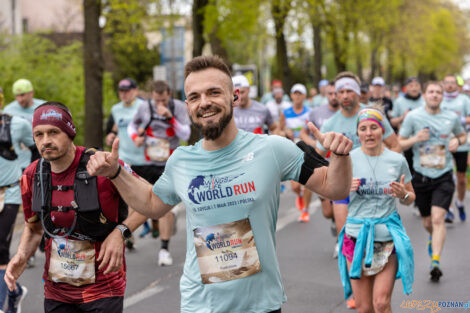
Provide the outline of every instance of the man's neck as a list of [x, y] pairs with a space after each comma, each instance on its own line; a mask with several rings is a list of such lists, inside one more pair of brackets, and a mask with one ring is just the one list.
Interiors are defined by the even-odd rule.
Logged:
[[240, 105], [240, 108], [245, 109], [249, 108], [251, 105], [251, 99], [248, 99], [247, 103], [245, 104], [247, 105]]
[[341, 113], [346, 117], [351, 117], [355, 116], [358, 112], [360, 108], [360, 107], [359, 103], [354, 106], [354, 108], [350, 111], [348, 111], [342, 108], [341, 109]]
[[128, 102], [124, 102], [124, 106], [126, 107], [130, 107], [134, 104], [135, 100], [134, 98], [132, 101]]
[[294, 112], [299, 114], [300, 113], [303, 111], [303, 103], [298, 103], [300, 104], [293, 104], [293, 108]]
[[204, 138], [202, 144], [203, 149], [207, 150], [208, 151], [213, 151], [221, 149], [231, 144], [236, 137], [238, 133], [238, 129], [236, 125], [234, 120], [233, 117], [222, 133], [217, 139], [213, 140], [208, 140]]
[[30, 102], [25, 104], [27, 105], [23, 106], [21, 104], [19, 105], [25, 109], [29, 109], [28, 108], [32, 107], [33, 103], [33, 101]]
[[50, 162], [52, 172], [56, 173], [57, 174], [61, 173], [68, 169], [75, 159], [76, 147], [73, 143], [65, 155], [59, 159]]
[[436, 108], [432, 108], [427, 105], [425, 107], [426, 112], [428, 112], [428, 113], [433, 115], [441, 113], [440, 112], [440, 106], [439, 106]]
[[329, 110], [334, 112], [338, 111], [339, 107], [340, 106], [337, 106], [335, 107], [330, 104], [328, 104]]

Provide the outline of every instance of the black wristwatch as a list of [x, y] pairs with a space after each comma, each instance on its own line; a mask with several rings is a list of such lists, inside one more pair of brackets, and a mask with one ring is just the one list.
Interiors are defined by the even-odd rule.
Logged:
[[123, 239], [127, 239], [131, 237], [132, 233], [128, 227], [124, 224], [118, 224], [115, 228], [120, 230], [122, 235]]

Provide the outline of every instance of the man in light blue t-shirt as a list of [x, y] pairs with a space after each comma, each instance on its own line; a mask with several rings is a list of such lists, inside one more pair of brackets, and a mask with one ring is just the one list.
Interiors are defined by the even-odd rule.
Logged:
[[[424, 99], [421, 94], [421, 85], [417, 77], [409, 77], [405, 83], [406, 93], [395, 100], [393, 106], [390, 122], [392, 126], [398, 129], [403, 121], [406, 115], [411, 111], [425, 105]], [[410, 169], [413, 174], [413, 157], [411, 149], [404, 151], [404, 155], [408, 163]]]
[[[452, 111], [458, 115], [464, 129], [466, 129], [466, 125], [470, 124], [470, 99], [466, 96], [460, 93], [459, 92], [456, 76], [452, 74], [445, 76], [443, 81], [444, 89], [443, 100], [440, 107], [443, 109]], [[466, 221], [466, 216], [464, 206], [464, 202], [467, 186], [467, 179], [466, 174], [467, 170], [468, 154], [470, 147], [468, 143], [465, 144], [460, 146], [459, 147], [456, 152], [452, 154], [455, 162], [456, 168], [457, 184], [456, 188], [457, 192], [457, 198], [455, 202], [455, 206], [458, 210], [461, 221]], [[446, 222], [453, 222], [454, 216], [450, 209], [446, 217]]]
[[[321, 128], [321, 133], [332, 132], [336, 132], [341, 133], [353, 141], [353, 149], [361, 145], [357, 133], [357, 116], [362, 106], [359, 101], [361, 93], [360, 88], [360, 81], [357, 76], [350, 72], [340, 72], [335, 79], [335, 85], [337, 100], [340, 106], [340, 110], [335, 113], [325, 122]], [[346, 222], [347, 214], [347, 206], [349, 202], [349, 197], [340, 201], [333, 201], [333, 213], [337, 231], [338, 235]], [[384, 124], [385, 129], [384, 140], [385, 145], [391, 150], [397, 152], [402, 152], [396, 136], [388, 121], [385, 119]], [[317, 141], [317, 151], [324, 156], [329, 156], [328, 150]], [[334, 257], [337, 257], [337, 245], [336, 245]]]
[[[32, 130], [32, 121], [34, 110], [40, 105], [46, 101], [34, 98], [34, 92], [32, 83], [28, 80], [24, 79], [18, 79], [13, 85], [12, 90], [16, 100], [12, 102], [5, 106], [3, 112], [13, 116], [17, 116], [27, 120], [31, 125]], [[31, 158], [32, 154], [31, 150], [21, 144], [21, 149], [18, 151], [18, 155], [21, 168], [24, 169], [31, 163]]]
[[[121, 101], [113, 106], [106, 125], [106, 136], [105, 141], [108, 146], [112, 146], [113, 141], [116, 137], [120, 137], [120, 145], [119, 150], [120, 158], [129, 165], [136, 174], [139, 170], [139, 167], [145, 164], [144, 148], [135, 146], [133, 141], [127, 132], [128, 126], [132, 120], [138, 108], [145, 100], [138, 97], [138, 86], [134, 79], [130, 78], [124, 78], [118, 84], [118, 94]], [[133, 249], [134, 243], [134, 237], [126, 239], [126, 247], [129, 249]], [[151, 229], [146, 221], [144, 225], [143, 235], [147, 234]]]
[[430, 235], [430, 239], [428, 243], [428, 250], [431, 258], [431, 270], [430, 275], [432, 281], [438, 282], [442, 273], [439, 263], [446, 235], [444, 219], [451, 203], [455, 187], [452, 176], [453, 168], [451, 152], [455, 152], [459, 146], [466, 143], [466, 135], [459, 118], [455, 113], [449, 110], [441, 110], [441, 104], [443, 97], [443, 87], [437, 82], [428, 82], [424, 90], [424, 97], [426, 105], [409, 112], [405, 118], [401, 127], [399, 141], [404, 150], [412, 147], [413, 155], [413, 164], [415, 172], [412, 182], [416, 195], [415, 203], [419, 210], [423, 220], [423, 225]]
[[310, 148], [303, 146], [306, 155], [292, 142], [282, 137], [253, 134], [237, 129], [233, 116], [233, 107], [239, 104], [239, 90], [233, 88], [230, 71], [221, 58], [214, 56], [196, 57], [185, 66], [185, 88], [187, 108], [193, 124], [200, 129], [204, 138], [193, 146], [178, 147], [168, 160], [163, 174], [153, 187], [123, 171], [118, 172], [118, 141], [114, 144], [112, 152], [97, 152], [88, 164], [88, 171], [92, 174], [114, 177], [113, 182], [127, 203], [138, 212], [157, 218], [169, 211], [177, 203], [183, 200], [187, 213], [187, 247], [186, 260], [180, 284], [182, 312], [193, 313], [217, 312], [252, 313], [280, 312], [281, 305], [286, 301], [276, 254], [275, 232], [279, 204], [280, 182], [286, 180], [297, 180], [322, 196], [332, 199], [341, 199], [347, 196], [352, 178], [349, 152], [353, 143], [343, 135], [336, 133], [323, 134], [311, 124], [311, 129], [317, 139], [329, 148], [333, 153], [329, 166]]
[[[22, 173], [19, 161], [18, 154], [21, 145], [28, 147], [34, 146], [31, 125], [28, 121], [19, 117], [7, 115], [0, 112], [0, 214], [0, 313], [4, 308], [4, 303], [7, 297], [7, 287], [4, 278], [5, 271], [10, 258], [9, 250], [16, 218], [21, 202], [21, 193], [19, 181]], [[8, 312], [16, 312], [17, 306], [27, 293], [25, 286], [21, 286], [18, 291], [12, 292], [8, 292], [8, 304], [9, 308]]]

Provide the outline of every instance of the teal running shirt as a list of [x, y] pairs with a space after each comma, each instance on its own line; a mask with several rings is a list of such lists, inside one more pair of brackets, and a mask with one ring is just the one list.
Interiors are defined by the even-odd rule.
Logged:
[[[279, 309], [282, 303], [286, 301], [276, 253], [276, 240], [275, 236], [280, 196], [280, 182], [287, 180], [298, 180], [303, 159], [303, 152], [292, 142], [282, 137], [274, 136], [258, 135], [239, 130], [235, 140], [224, 148], [214, 151], [208, 151], [202, 148], [202, 140], [192, 146], [178, 147], [168, 160], [163, 174], [153, 187], [154, 192], [165, 204], [174, 205], [182, 201], [186, 207], [187, 249], [183, 274], [180, 282], [181, 298], [181, 312], [188, 313], [230, 312], [235, 313], [255, 313], [268, 312]], [[243, 278], [208, 284], [203, 284], [195, 246], [195, 237], [193, 231], [199, 228], [239, 221], [247, 218], [250, 222], [261, 266], [261, 271]]]

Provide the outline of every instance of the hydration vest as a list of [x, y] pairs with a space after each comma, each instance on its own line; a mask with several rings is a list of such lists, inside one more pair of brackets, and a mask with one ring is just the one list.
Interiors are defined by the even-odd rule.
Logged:
[[[150, 99], [148, 99], [148, 103], [150, 114], [150, 118], [148, 122], [144, 128], [142, 129], [146, 130], [150, 127], [151, 123], [155, 120], [168, 121], [168, 119], [156, 116], [158, 117], [155, 117], [154, 114], [154, 107]], [[170, 98], [168, 104], [168, 108], [174, 118], [175, 114], [174, 112], [175, 110], [175, 106], [174, 102], [172, 98]]]
[[11, 122], [12, 116], [5, 114], [1, 114], [0, 125], [0, 156], [9, 161], [16, 160], [18, 156], [15, 151], [12, 143], [11, 132]]
[[[88, 175], [86, 167], [91, 155], [95, 153], [94, 149], [88, 149], [82, 153], [75, 173], [75, 177], [73, 186], [52, 186], [52, 179], [50, 163], [43, 159], [39, 160], [36, 167], [36, 172], [34, 176], [33, 189], [32, 210], [37, 213], [40, 217], [46, 236], [51, 237], [59, 237], [70, 236], [79, 240], [100, 241], [104, 241], [108, 234], [113, 231], [116, 225], [120, 223], [127, 217], [128, 209], [124, 201], [119, 196], [118, 222], [112, 222], [105, 217], [99, 201], [99, 192], [97, 186], [97, 177]], [[51, 211], [67, 212], [71, 210], [75, 212], [74, 222], [70, 228], [55, 227], [51, 217]], [[63, 191], [74, 190], [74, 199], [71, 203], [70, 207], [61, 206], [55, 207], [51, 206], [52, 190]], [[67, 234], [62, 236], [57, 235], [62, 232]]]

